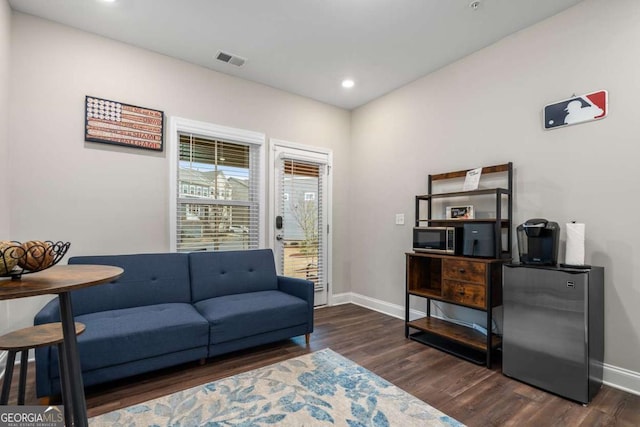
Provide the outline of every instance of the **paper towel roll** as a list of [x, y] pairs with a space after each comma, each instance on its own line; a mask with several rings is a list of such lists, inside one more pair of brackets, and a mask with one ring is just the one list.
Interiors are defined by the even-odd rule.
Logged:
[[565, 264], [572, 265], [584, 265], [585, 249], [585, 224], [581, 223], [566, 223], [567, 236], [566, 245]]

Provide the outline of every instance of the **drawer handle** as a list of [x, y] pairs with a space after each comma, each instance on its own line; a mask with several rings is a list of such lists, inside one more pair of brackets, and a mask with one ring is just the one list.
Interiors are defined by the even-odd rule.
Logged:
[[460, 291], [457, 293], [461, 296], [464, 296], [465, 294], [465, 292], [464, 291]]
[[461, 268], [457, 271], [459, 271], [459, 273], [465, 273], [465, 269], [463, 268]]

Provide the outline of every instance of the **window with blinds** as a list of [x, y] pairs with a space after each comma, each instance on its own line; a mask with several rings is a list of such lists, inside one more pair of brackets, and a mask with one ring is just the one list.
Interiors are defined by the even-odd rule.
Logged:
[[186, 134], [179, 134], [179, 161], [177, 177], [177, 209], [176, 248], [178, 252], [187, 252], [205, 250], [236, 250], [257, 248], [259, 243], [259, 147], [253, 144], [223, 141]]

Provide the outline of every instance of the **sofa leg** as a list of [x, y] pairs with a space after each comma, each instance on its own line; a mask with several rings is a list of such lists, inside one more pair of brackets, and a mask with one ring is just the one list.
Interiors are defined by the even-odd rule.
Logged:
[[51, 396], [46, 396], [38, 399], [39, 405], [44, 406], [51, 406], [52, 404], [52, 400]]
[[199, 360], [199, 365], [201, 365], [201, 366], [206, 364], [206, 358], [202, 358], [200, 359]]
[[305, 335], [305, 339], [306, 345], [309, 345], [310, 343], [310, 333], [306, 333]]

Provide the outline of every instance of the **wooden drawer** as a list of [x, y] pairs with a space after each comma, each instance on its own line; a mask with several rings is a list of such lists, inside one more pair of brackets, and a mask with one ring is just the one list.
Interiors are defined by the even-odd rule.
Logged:
[[482, 309], [486, 308], [486, 288], [484, 285], [480, 285], [465, 283], [449, 280], [443, 280], [442, 296], [450, 301]]
[[486, 284], [486, 271], [487, 265], [486, 263], [467, 260], [448, 259], [444, 259], [442, 269], [443, 278], [475, 283], [483, 285]]

